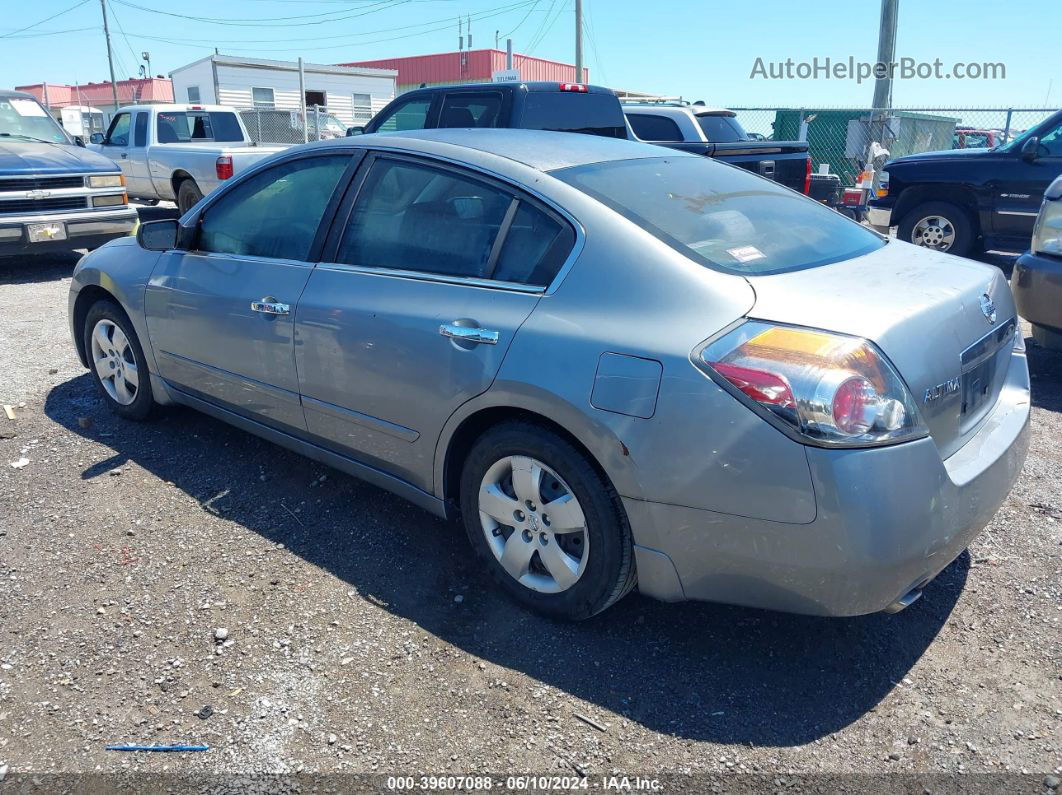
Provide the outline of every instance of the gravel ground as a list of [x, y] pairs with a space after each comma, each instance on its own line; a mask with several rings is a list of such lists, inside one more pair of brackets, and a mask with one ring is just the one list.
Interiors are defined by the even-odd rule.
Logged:
[[[902, 614], [824, 620], [705, 604], [661, 605], [635, 594], [592, 621], [568, 626], [527, 614], [506, 601], [472, 563], [461, 532], [391, 495], [188, 410], [175, 410], [144, 426], [120, 421], [101, 405], [69, 342], [65, 300], [74, 257], [0, 263], [0, 402], [16, 405], [17, 420], [0, 419], [0, 775], [87, 771], [476, 773], [514, 771], [591, 775], [692, 772], [883, 773], [1028, 772], [1037, 789], [1057, 783], [1062, 760], [1062, 356], [1030, 346], [1034, 383], [1033, 448], [1019, 483], [985, 533]], [[207, 743], [211, 751], [178, 755], [107, 753], [105, 743]]]

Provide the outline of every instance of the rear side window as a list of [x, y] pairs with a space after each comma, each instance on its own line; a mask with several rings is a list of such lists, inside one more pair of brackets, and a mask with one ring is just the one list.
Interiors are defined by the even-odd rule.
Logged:
[[137, 148], [146, 146], [147, 140], [147, 131], [149, 114], [146, 112], [140, 112], [136, 114], [134, 125], [134, 144]]
[[502, 98], [499, 93], [470, 94], [466, 93], [446, 94], [443, 102], [438, 127], [443, 128], [464, 128], [468, 127], [491, 128], [498, 126]]
[[810, 199], [742, 169], [730, 167], [707, 158], [693, 156], [604, 162], [549, 172], [554, 176], [581, 190], [697, 262], [717, 270], [744, 275], [757, 275], [810, 268], [860, 256], [884, 246], [882, 239], [860, 225]]
[[697, 120], [705, 136], [709, 142], [721, 143], [734, 142], [749, 140], [748, 136], [735, 117], [727, 115], [698, 115]]
[[325, 209], [349, 160], [348, 156], [336, 155], [300, 159], [279, 164], [256, 175], [234, 188], [207, 209], [201, 223], [198, 249], [205, 252], [299, 260], [306, 260]]
[[675, 142], [683, 140], [679, 127], [672, 119], [662, 116], [650, 114], [641, 114], [629, 113], [627, 118], [636, 136], [645, 141], [668, 141]]
[[525, 201], [521, 201], [506, 235], [504, 244], [492, 275], [497, 280], [547, 287], [556, 275], [566, 259], [574, 242], [574, 232], [569, 225], [558, 220], [539, 208]]
[[171, 143], [200, 141], [237, 142], [243, 141], [243, 135], [235, 113], [225, 112], [192, 111], [182, 112], [166, 111], [158, 113], [156, 124], [156, 140], [160, 143]]
[[517, 126], [522, 128], [591, 134], [624, 139], [628, 137], [624, 115], [618, 99], [612, 94], [531, 91], [525, 95], [521, 121]]
[[381, 118], [380, 123], [376, 126], [375, 131], [380, 132], [386, 132], [419, 129], [424, 129], [426, 126], [428, 113], [431, 105], [431, 99], [412, 100], [400, 105]]

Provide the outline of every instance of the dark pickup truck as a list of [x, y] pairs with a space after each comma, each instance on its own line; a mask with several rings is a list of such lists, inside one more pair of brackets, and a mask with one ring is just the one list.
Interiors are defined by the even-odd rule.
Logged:
[[128, 205], [124, 176], [114, 161], [83, 148], [83, 142], [68, 135], [48, 114], [32, 95], [0, 89], [0, 255], [13, 255], [59, 249], [94, 248], [113, 238], [131, 233], [137, 222], [137, 211]]
[[882, 230], [896, 225], [898, 239], [963, 256], [978, 248], [1020, 251], [1028, 250], [1040, 202], [1048, 186], [1062, 171], [1062, 110], [1008, 143], [992, 148], [959, 149], [924, 153], [897, 158], [884, 164], [876, 197], [869, 202], [868, 222]]
[[[608, 137], [638, 140], [708, 156], [746, 168], [807, 194], [810, 170], [806, 142], [751, 141], [732, 118], [708, 139], [699, 125], [689, 139], [657, 140], [646, 139], [632, 132], [620, 101], [611, 89], [593, 85], [549, 82], [500, 82], [428, 87], [404, 93], [386, 106], [366, 126], [349, 128], [348, 134], [355, 134], [431, 128], [521, 128], [590, 134]], [[689, 113], [685, 107], [668, 109]]]
[[805, 194], [810, 191], [811, 163], [806, 142], [752, 139], [741, 126], [733, 111], [696, 104], [674, 103], [628, 103], [623, 109], [635, 137], [639, 140], [724, 161], [757, 173]]

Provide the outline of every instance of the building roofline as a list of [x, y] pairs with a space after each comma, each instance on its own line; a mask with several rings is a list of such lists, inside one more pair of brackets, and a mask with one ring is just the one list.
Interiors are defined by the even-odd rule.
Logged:
[[[374, 62], [411, 60], [449, 55], [454, 55], [478, 53], [498, 53], [506, 56], [506, 51], [494, 48], [481, 48], [477, 49], [439, 52], [416, 55], [371, 59], [355, 62], [348, 62], [348, 64], [357, 64]], [[514, 58], [519, 57], [571, 68], [575, 68], [574, 64], [521, 53], [513, 51]], [[584, 63], [584, 69], [590, 69]]]
[[[283, 71], [298, 71], [298, 62], [213, 54], [171, 70], [169, 74], [170, 78], [176, 73], [208, 61], [216, 64], [236, 66], [246, 66]], [[397, 77], [397, 70], [370, 67], [309, 63], [303, 62], [303, 71], [321, 74], [356, 75], [386, 77]]]

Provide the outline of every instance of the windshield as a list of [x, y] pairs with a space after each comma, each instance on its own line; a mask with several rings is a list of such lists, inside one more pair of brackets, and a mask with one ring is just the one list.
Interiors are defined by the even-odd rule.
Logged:
[[551, 175], [585, 192], [692, 259], [717, 270], [744, 275], [759, 275], [809, 268], [860, 256], [885, 245], [879, 236], [843, 216], [795, 192], [746, 171], [700, 157], [682, 157], [603, 162], [554, 171]]
[[723, 143], [749, 140], [749, 137], [735, 117], [728, 115], [706, 115], [697, 115], [698, 123], [709, 142]]
[[37, 101], [28, 97], [0, 97], [0, 133], [5, 139], [12, 138], [30, 141], [42, 141], [52, 143], [68, 144], [70, 141], [66, 134]]
[[1039, 136], [1041, 145], [1047, 145], [1050, 151], [1052, 142], [1057, 148], [1062, 141], [1062, 117], [1058, 117], [1053, 125], [1046, 125], [1042, 123], [1026, 130], [1007, 143], [997, 147], [999, 150], [1007, 152], [1020, 150], [1027, 139], [1034, 135]]
[[523, 116], [519, 128], [581, 133], [624, 139], [628, 137], [625, 118], [620, 103], [613, 94], [532, 91], [527, 93], [523, 107]]

